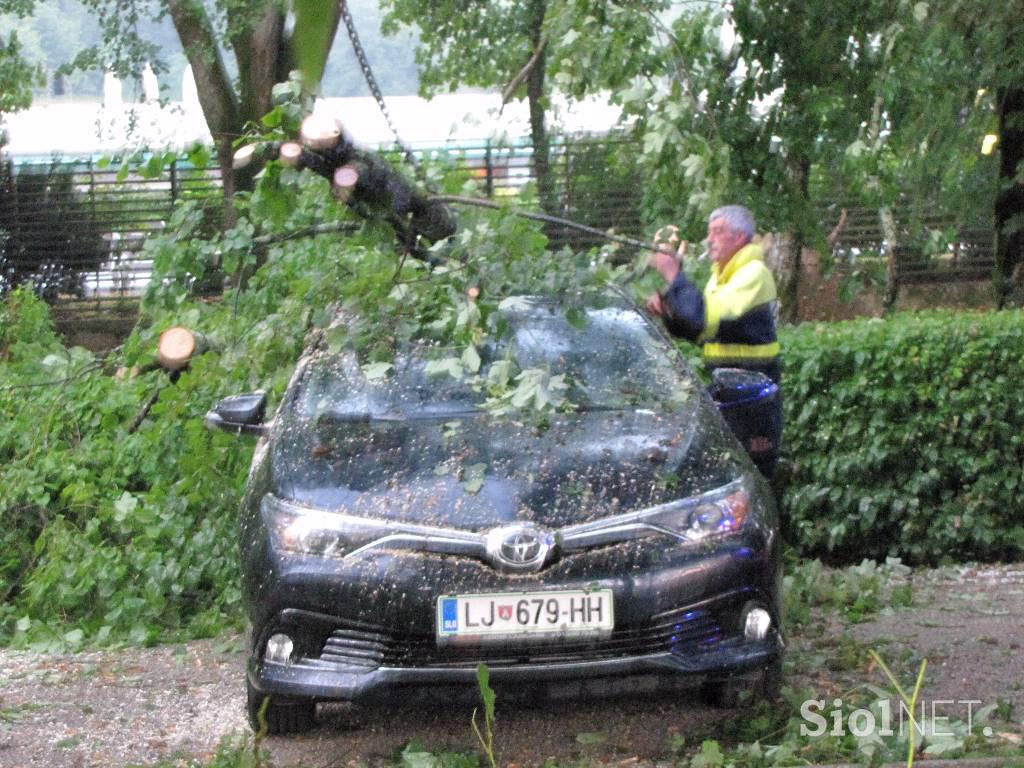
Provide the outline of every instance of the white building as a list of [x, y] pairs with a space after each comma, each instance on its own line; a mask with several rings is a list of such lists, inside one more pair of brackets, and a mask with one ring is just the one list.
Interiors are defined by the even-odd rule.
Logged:
[[[198, 142], [210, 142], [210, 135], [197, 101], [173, 102], [162, 105], [153, 101], [120, 104], [112, 97], [106, 103], [56, 100], [40, 101], [29, 109], [7, 116], [4, 123], [8, 139], [5, 151], [17, 159], [46, 158], [55, 153], [73, 157], [114, 154], [141, 149], [182, 150]], [[403, 142], [416, 147], [482, 143], [488, 139], [516, 140], [529, 136], [528, 108], [525, 102], [515, 101], [501, 108], [500, 95], [486, 93], [462, 93], [435, 97], [429, 101], [413, 96], [388, 97], [386, 103], [393, 122]], [[337, 117], [357, 143], [369, 147], [394, 145], [394, 138], [373, 97], [321, 99], [315, 111]], [[599, 101], [571, 102], [556, 99], [549, 120], [568, 133], [604, 132], [616, 124], [619, 109]]]

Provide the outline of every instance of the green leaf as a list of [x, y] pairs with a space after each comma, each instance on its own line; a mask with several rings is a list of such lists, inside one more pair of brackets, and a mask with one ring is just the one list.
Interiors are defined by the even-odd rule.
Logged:
[[486, 664], [480, 663], [477, 667], [476, 673], [478, 685], [484, 706], [486, 719], [491, 722], [494, 718], [496, 695], [494, 691], [489, 684], [489, 669]]
[[393, 368], [393, 363], [379, 362], [377, 363], [371, 363], [363, 365], [361, 370], [368, 381], [376, 381], [384, 379]]
[[481, 364], [481, 359], [475, 347], [471, 345], [465, 349], [461, 358], [461, 364], [467, 372], [474, 374], [478, 372]]
[[279, 127], [282, 125], [284, 118], [284, 110], [280, 107], [274, 107], [271, 111], [265, 114], [260, 121], [263, 126], [270, 129], [274, 129]]
[[477, 463], [464, 468], [462, 484], [467, 493], [474, 495], [480, 491], [484, 485], [487, 466], [485, 463]]
[[187, 157], [190, 163], [197, 169], [205, 169], [210, 166], [211, 156], [209, 150], [205, 145], [197, 144], [191, 147], [187, 153]]
[[570, 325], [578, 330], [582, 330], [586, 327], [587, 321], [586, 313], [577, 307], [571, 307], [566, 310], [565, 315], [567, 321]]
[[441, 359], [428, 361], [425, 366], [425, 373], [429, 376], [438, 376], [447, 375], [455, 379], [461, 379], [463, 375], [463, 366], [460, 358], [454, 357], [448, 357]]
[[690, 764], [691, 768], [722, 768], [725, 764], [725, 758], [717, 741], [713, 740], [705, 740], [701, 746], [700, 752], [692, 758]]
[[79, 628], [80, 629], [75, 629], [65, 633], [64, 640], [69, 644], [73, 646], [77, 646], [81, 644], [84, 638], [84, 634], [83, 630]]
[[502, 390], [507, 387], [511, 379], [513, 365], [510, 360], [504, 359], [493, 362], [487, 372], [487, 382], [489, 387], [498, 390]]
[[138, 169], [139, 175], [146, 179], [154, 179], [158, 178], [163, 174], [165, 166], [163, 156], [154, 154], [149, 159], [145, 164]]
[[114, 502], [115, 516], [116, 522], [122, 522], [138, 508], [139, 502], [138, 498], [126, 491]]

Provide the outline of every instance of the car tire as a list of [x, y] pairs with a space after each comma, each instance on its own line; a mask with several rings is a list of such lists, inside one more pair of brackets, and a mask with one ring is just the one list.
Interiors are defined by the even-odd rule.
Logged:
[[701, 697], [706, 704], [718, 709], [733, 709], [752, 705], [760, 700], [775, 701], [780, 697], [782, 684], [782, 660], [776, 660], [753, 677], [735, 677], [706, 680], [701, 688]]
[[254, 732], [258, 733], [264, 728], [260, 720], [260, 712], [265, 699], [269, 698], [265, 711], [266, 733], [272, 735], [282, 735], [303, 733], [311, 729], [315, 724], [315, 702], [311, 700], [299, 699], [264, 694], [257, 692], [247, 680], [247, 712], [249, 723]]

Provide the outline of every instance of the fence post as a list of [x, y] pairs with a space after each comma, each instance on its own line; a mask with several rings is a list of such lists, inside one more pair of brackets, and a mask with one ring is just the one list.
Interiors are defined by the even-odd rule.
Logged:
[[[90, 153], [89, 160], [89, 191], [90, 203], [91, 231], [94, 232], [98, 231], [96, 204], [96, 182], [94, 162], [94, 157]], [[93, 274], [94, 278], [94, 295], [97, 309], [100, 305], [99, 289], [100, 283], [100, 277], [99, 273], [101, 264], [97, 266]], [[110, 248], [109, 257], [113, 257], [112, 248]], [[112, 241], [107, 239], [107, 243], [112, 246]]]
[[171, 211], [173, 214], [173, 209], [177, 199], [178, 193], [178, 183], [177, 168], [178, 158], [175, 158], [170, 165], [170, 193]]
[[486, 195], [488, 199], [493, 199], [494, 195], [494, 184], [492, 160], [492, 151], [491, 138], [486, 139], [485, 164], [485, 172], [486, 170], [485, 183]]
[[563, 137], [563, 151], [565, 155], [565, 191], [563, 197], [563, 209], [567, 215], [571, 216], [573, 212], [574, 174], [574, 164], [571, 155], [573, 149], [572, 138], [568, 134]]

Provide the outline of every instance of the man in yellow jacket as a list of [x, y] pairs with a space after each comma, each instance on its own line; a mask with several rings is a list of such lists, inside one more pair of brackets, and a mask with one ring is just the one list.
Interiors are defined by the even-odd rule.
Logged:
[[[761, 247], [752, 242], [756, 226], [751, 212], [743, 206], [731, 205], [716, 209], [709, 217], [707, 240], [708, 254], [712, 262], [712, 274], [703, 294], [684, 274], [676, 257], [669, 253], [654, 252], [648, 262], [667, 280], [668, 288], [648, 298], [647, 308], [662, 317], [669, 332], [701, 345], [707, 368], [740, 368], [764, 373], [778, 386], [781, 376], [776, 324], [777, 293], [773, 275], [765, 264]], [[749, 416], [737, 433], [757, 466], [766, 477], [773, 479], [782, 433], [782, 398], [780, 390], [770, 401], [771, 405], [756, 416]]]
[[776, 329], [777, 293], [773, 275], [764, 262], [762, 248], [752, 242], [755, 230], [754, 218], [746, 207], [731, 204], [715, 210], [709, 217], [707, 240], [709, 257], [712, 262], [712, 275], [703, 293], [682, 272], [679, 261], [669, 253], [654, 252], [648, 262], [667, 280], [668, 288], [650, 297], [646, 305], [651, 312], [662, 317], [670, 333], [702, 345], [705, 364], [711, 369], [722, 367], [741, 368], [763, 372], [778, 384], [781, 377]]

